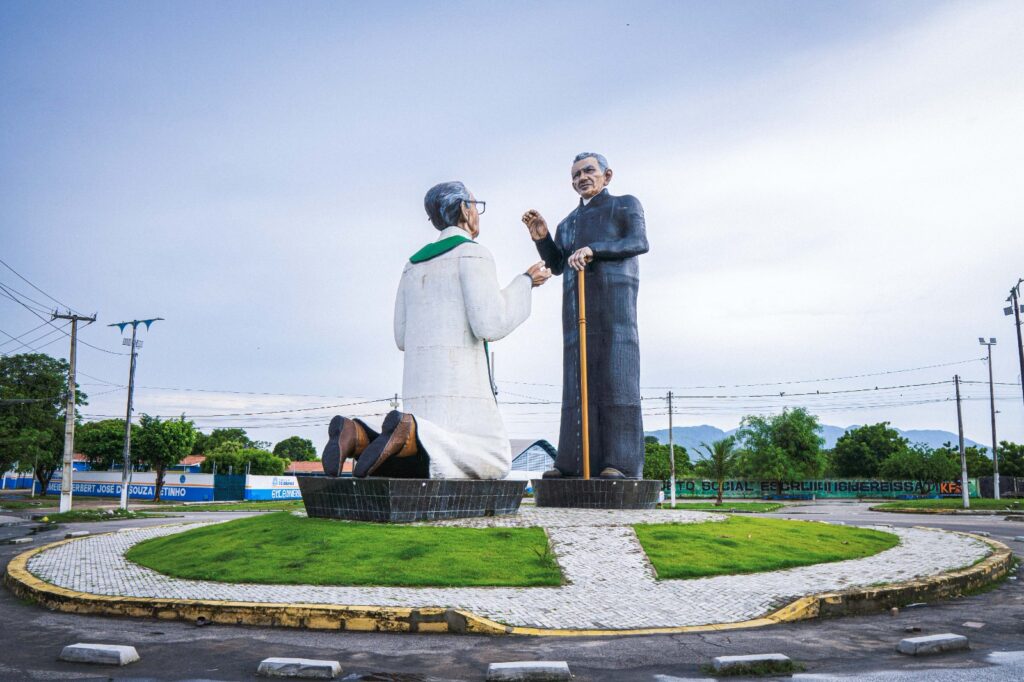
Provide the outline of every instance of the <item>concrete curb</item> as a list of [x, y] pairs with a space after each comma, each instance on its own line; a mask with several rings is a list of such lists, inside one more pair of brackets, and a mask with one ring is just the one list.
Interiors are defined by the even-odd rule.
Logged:
[[914, 514], [941, 515], [982, 516], [1024, 516], [1024, 510], [977, 510], [917, 508], [903, 507], [905, 508], [881, 508], [877, 506], [869, 507], [869, 511], [885, 513]]
[[107, 596], [74, 591], [45, 582], [28, 572], [27, 563], [34, 555], [78, 539], [65, 539], [23, 552], [11, 560], [3, 577], [4, 584], [20, 598], [31, 600], [46, 608], [69, 613], [124, 616], [193, 621], [202, 618], [210, 623], [301, 628], [323, 630], [542, 636], [588, 637], [691, 633], [745, 629], [820, 617], [832, 617], [873, 612], [910, 603], [951, 598], [992, 583], [1006, 575], [1014, 562], [1010, 548], [999, 542], [968, 533], [958, 533], [988, 544], [994, 550], [987, 558], [969, 567], [912, 581], [805, 596], [761, 618], [731, 623], [633, 629], [549, 629], [506, 625], [464, 610], [439, 607], [418, 608], [170, 599]]

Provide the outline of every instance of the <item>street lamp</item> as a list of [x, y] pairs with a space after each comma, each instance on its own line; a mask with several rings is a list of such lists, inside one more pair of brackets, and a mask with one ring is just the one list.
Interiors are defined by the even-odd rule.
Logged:
[[994, 471], [993, 481], [994, 485], [994, 499], [1000, 499], [1000, 487], [996, 429], [996, 413], [994, 401], [994, 390], [992, 360], [991, 349], [997, 342], [996, 338], [989, 338], [988, 342], [984, 338], [979, 337], [979, 343], [987, 347], [990, 390], [991, 422], [992, 426], [992, 452]]

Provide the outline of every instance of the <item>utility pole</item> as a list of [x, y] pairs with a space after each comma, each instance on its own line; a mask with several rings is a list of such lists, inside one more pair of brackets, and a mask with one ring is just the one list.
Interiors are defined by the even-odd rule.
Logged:
[[1008, 308], [1004, 308], [1004, 315], [1014, 315], [1016, 328], [1018, 356], [1022, 379], [1021, 381], [1022, 395], [1024, 395], [1024, 341], [1022, 341], [1021, 320], [1021, 306], [1019, 302], [1020, 286], [1024, 279], [1019, 279], [1017, 284], [1012, 287], [1010, 291], [1010, 295], [1007, 299], [1012, 305]]
[[165, 319], [159, 317], [146, 320], [135, 320], [116, 323], [107, 326], [117, 326], [122, 333], [127, 326], [132, 326], [132, 335], [130, 340], [123, 339], [124, 345], [130, 346], [130, 366], [123, 457], [122, 486], [120, 500], [120, 508], [128, 511], [128, 494], [131, 478], [131, 459], [130, 455], [131, 439], [131, 423], [133, 407], [134, 376], [136, 365], [137, 349], [142, 345], [141, 341], [136, 342], [137, 326], [143, 322], [148, 330], [152, 322]]
[[76, 359], [77, 337], [77, 324], [80, 319], [88, 323], [95, 322], [96, 314], [90, 317], [73, 314], [70, 310], [65, 314], [52, 313], [51, 320], [60, 319], [66, 319], [71, 321], [68, 390], [65, 424], [65, 432], [61, 486], [61, 495], [59, 509], [61, 513], [70, 511], [72, 507], [73, 485], [72, 487], [73, 467], [76, 391]]
[[994, 389], [992, 359], [992, 354], [991, 347], [997, 343], [996, 338], [991, 338], [986, 342], [984, 338], [979, 337], [980, 344], [986, 346], [988, 351], [988, 361], [990, 392], [991, 422], [992, 428], [992, 451], [994, 474], [993, 478], [994, 486], [994, 499], [1000, 499], [1000, 489], [999, 464], [997, 447], [996, 424], [996, 413], [994, 399]]
[[675, 510], [676, 502], [676, 473], [674, 453], [673, 416], [673, 392], [670, 390], [667, 395], [669, 418], [670, 477], [670, 508]]
[[965, 451], [960, 388], [960, 379], [959, 375], [955, 375], [954, 379], [956, 391], [956, 396], [959, 442], [959, 449], [962, 469], [961, 474], [961, 480], [963, 508], [968, 510], [970, 506], [968, 488], [968, 474]]

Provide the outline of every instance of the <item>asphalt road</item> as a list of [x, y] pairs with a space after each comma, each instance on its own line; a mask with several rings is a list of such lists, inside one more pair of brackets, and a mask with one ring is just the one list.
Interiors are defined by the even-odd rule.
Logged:
[[[943, 603], [903, 609], [899, 616], [884, 614], [813, 621], [721, 633], [574, 639], [324, 632], [210, 625], [53, 613], [16, 599], [6, 590], [0, 590], [0, 680], [252, 680], [259, 660], [271, 656], [339, 659], [347, 680], [410, 682], [482, 680], [489, 662], [523, 660], [567, 660], [578, 681], [655, 682], [707, 679], [700, 667], [719, 655], [780, 652], [804, 664], [806, 672], [793, 679], [938, 680], [981, 682], [1024, 679], [1024, 590], [1020, 572], [992, 591]], [[1024, 535], [1024, 523], [1007, 522], [998, 517], [965, 517], [883, 514], [867, 511], [867, 505], [850, 503], [822, 503], [793, 507], [770, 516], [864, 524], [923, 525], [964, 531], [981, 530], [1012, 546], [1019, 557], [1024, 551], [1024, 544], [1012, 539]], [[64, 645], [81, 641], [134, 645], [143, 660], [124, 669], [59, 662], [55, 659]], [[895, 653], [895, 644], [902, 638], [943, 632], [963, 633], [971, 639], [971, 651], [915, 660]], [[168, 523], [167, 518], [77, 525], [73, 528], [102, 532], [124, 527]], [[31, 547], [63, 537], [66, 527], [36, 535]], [[0, 561], [4, 564], [26, 546], [1, 545]], [[209, 513], [191, 517], [223, 519], [247, 514]], [[27, 533], [31, 526], [6, 526], [3, 531]]]

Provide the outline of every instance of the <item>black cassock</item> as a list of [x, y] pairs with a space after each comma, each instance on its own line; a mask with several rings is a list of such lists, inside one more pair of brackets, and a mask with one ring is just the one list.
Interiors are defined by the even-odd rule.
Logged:
[[639, 348], [636, 311], [639, 280], [638, 256], [649, 251], [642, 206], [634, 196], [612, 196], [604, 189], [587, 204], [582, 203], [559, 224], [553, 240], [550, 235], [536, 242], [539, 254], [555, 275], [563, 275], [563, 392], [559, 443], [555, 467], [568, 476], [582, 476], [582, 428], [580, 392], [577, 273], [567, 265], [568, 257], [579, 248], [590, 246], [595, 258], [586, 268], [586, 320], [591, 473], [596, 477], [604, 467], [612, 467], [633, 478], [642, 478], [644, 448], [639, 379]]

